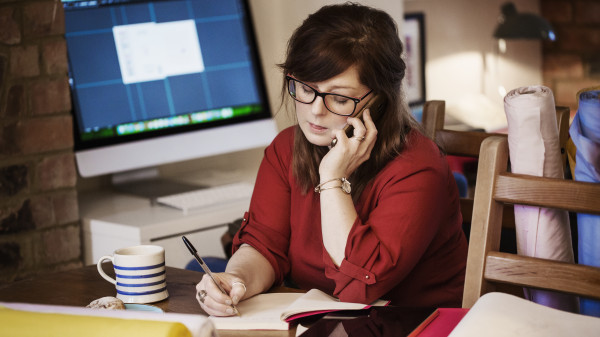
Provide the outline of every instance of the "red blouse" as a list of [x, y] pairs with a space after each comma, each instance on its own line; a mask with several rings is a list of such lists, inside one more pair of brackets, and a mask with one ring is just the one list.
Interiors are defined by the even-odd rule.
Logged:
[[266, 149], [258, 174], [249, 210], [234, 241], [234, 252], [242, 243], [247, 243], [259, 251], [271, 264], [275, 272], [277, 285], [288, 275], [302, 289], [318, 288], [345, 301], [369, 303], [379, 298], [390, 300], [394, 305], [412, 307], [461, 306], [468, 243], [461, 229], [462, 217], [460, 212], [457, 186], [445, 158], [433, 142], [418, 132], [412, 132], [406, 149], [386, 166], [363, 191], [356, 206], [358, 215], [347, 239], [345, 257], [339, 268], [332, 262], [323, 244], [321, 231], [319, 194], [311, 190], [304, 196], [296, 183], [292, 171], [292, 158], [294, 126], [282, 131]]

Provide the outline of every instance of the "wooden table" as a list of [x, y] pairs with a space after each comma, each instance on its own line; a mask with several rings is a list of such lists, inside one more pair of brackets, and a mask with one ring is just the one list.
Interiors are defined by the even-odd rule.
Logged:
[[[98, 272], [95, 265], [72, 270], [41, 275], [34, 278], [15, 282], [4, 287], [0, 288], [0, 301], [9, 302], [21, 302], [30, 303], [64, 305], [84, 307], [95, 299], [106, 296], [116, 296], [115, 285], [103, 279]], [[172, 312], [194, 314], [204, 314], [195, 297], [195, 286], [202, 277], [202, 273], [170, 267], [166, 267], [167, 288], [169, 293], [169, 298], [152, 304], [162, 309], [166, 312]], [[114, 277], [114, 271], [111, 264], [106, 263], [102, 266], [107, 274]]]
[[[0, 302], [18, 302], [40, 304], [65, 305], [71, 306], [84, 307], [94, 300], [106, 296], [116, 296], [115, 286], [102, 278], [99, 274], [94, 264], [73, 270], [40, 275], [32, 279], [18, 281], [0, 287]], [[170, 267], [166, 267], [166, 276], [169, 298], [152, 304], [167, 312], [205, 315], [195, 297], [195, 287], [204, 273]], [[219, 331], [219, 335], [223, 337], [232, 336], [295, 336], [295, 328], [288, 331], [247, 331], [237, 330]], [[102, 268], [109, 275], [114, 277], [114, 271], [111, 264], [105, 263]]]
[[[41, 275], [31, 279], [23, 280], [0, 286], [0, 302], [18, 302], [38, 304], [64, 305], [80, 307], [84, 307], [94, 300], [106, 296], [116, 296], [115, 286], [102, 278], [98, 273], [95, 264], [71, 270]], [[200, 280], [204, 273], [170, 267], [166, 267], [166, 276], [169, 298], [152, 304], [168, 312], [206, 315], [195, 299], [195, 286]], [[406, 335], [428, 316], [434, 308], [425, 309], [386, 307], [371, 310], [378, 310], [375, 314], [371, 313], [364, 318], [379, 316], [379, 321], [366, 323], [367, 331], [376, 333], [368, 336], [380, 335], [387, 336], [391, 330], [391, 336]], [[280, 331], [219, 330], [219, 336], [224, 337], [256, 336], [275, 337], [294, 337], [297, 328], [293, 327], [288, 331]], [[311, 329], [309, 336], [331, 336], [326, 327], [337, 323], [332, 320], [323, 320], [315, 322], [315, 329]], [[114, 277], [114, 271], [110, 263], [105, 263], [102, 268], [109, 275]], [[296, 291], [289, 288], [275, 288], [270, 291], [277, 292]]]

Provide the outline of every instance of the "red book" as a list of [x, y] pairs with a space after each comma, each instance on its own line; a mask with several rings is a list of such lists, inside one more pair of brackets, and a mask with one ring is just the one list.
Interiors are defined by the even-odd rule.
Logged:
[[457, 308], [438, 308], [424, 321], [414, 330], [409, 335], [408, 337], [444, 337], [449, 335], [450, 333], [467, 313], [469, 309]]

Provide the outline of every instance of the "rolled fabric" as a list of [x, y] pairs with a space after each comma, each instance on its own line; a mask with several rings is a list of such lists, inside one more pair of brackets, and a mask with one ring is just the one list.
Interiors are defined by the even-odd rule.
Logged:
[[[504, 108], [507, 116], [509, 152], [512, 173], [555, 178], [564, 178], [554, 99], [552, 91], [545, 86], [528, 86], [512, 90], [504, 97]], [[522, 255], [574, 263], [574, 258], [569, 220], [567, 211], [528, 206], [514, 205], [517, 240], [517, 252]], [[578, 312], [578, 301], [576, 297], [543, 290], [525, 289], [526, 296], [534, 302], [566, 311]]]
[[[600, 183], [600, 86], [599, 88], [580, 91], [578, 95], [578, 110], [569, 129], [569, 133], [576, 148], [574, 176], [574, 180], [589, 182]], [[591, 214], [577, 213], [578, 239], [578, 259], [580, 264], [600, 267], [600, 216]], [[582, 314], [600, 317], [600, 301], [586, 299], [582, 298], [580, 310]]]

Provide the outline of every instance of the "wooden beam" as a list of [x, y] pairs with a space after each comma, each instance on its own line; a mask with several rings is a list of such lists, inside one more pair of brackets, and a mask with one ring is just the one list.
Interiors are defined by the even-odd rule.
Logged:
[[[486, 266], [484, 276], [487, 281], [514, 284], [525, 287], [530, 287], [542, 289], [567, 292], [573, 294], [580, 294], [592, 298], [600, 299], [600, 268], [544, 259], [523, 256], [499, 252], [489, 252], [486, 258]], [[552, 282], [547, 282], [552, 276]]]
[[[568, 181], [561, 179], [525, 176], [519, 174], [503, 173], [498, 176], [494, 193], [494, 199], [498, 201], [509, 203], [554, 208], [565, 209], [574, 212], [580, 212], [589, 209], [597, 209], [591, 214], [600, 214], [600, 210], [598, 206], [600, 203], [600, 190], [598, 183], [578, 182]], [[569, 183], [576, 183], [577, 189], [570, 189], [562, 188]], [[553, 191], [564, 191], [559, 194]]]

